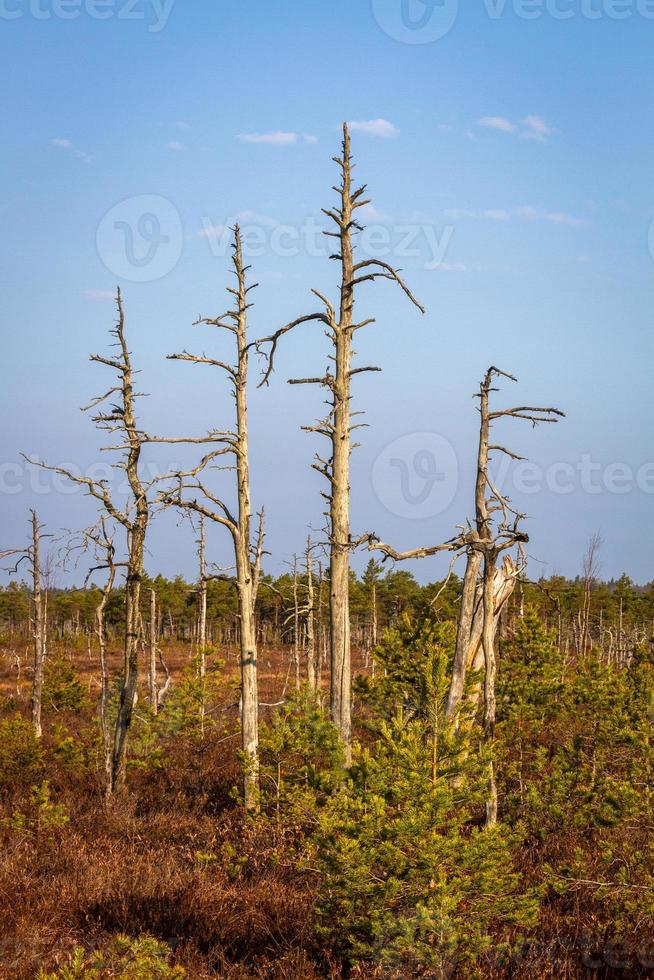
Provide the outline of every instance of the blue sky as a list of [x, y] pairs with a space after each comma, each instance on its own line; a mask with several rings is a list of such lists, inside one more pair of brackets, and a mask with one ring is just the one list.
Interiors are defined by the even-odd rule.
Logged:
[[[363, 247], [397, 264], [428, 311], [423, 318], [387, 283], [361, 290], [358, 311], [379, 321], [359, 336], [360, 364], [378, 363], [385, 371], [356, 381], [356, 406], [368, 415], [352, 465], [353, 531], [373, 531], [400, 548], [442, 540], [470, 513], [476, 419], [472, 394], [490, 363], [518, 375], [520, 384], [497, 399], [563, 407], [567, 421], [535, 432], [515, 424], [503, 439], [538, 467], [501, 476], [517, 505], [530, 514], [532, 572], [576, 574], [588, 535], [601, 529], [603, 574], [653, 580], [651, 513], [654, 505], [652, 347], [654, 263], [647, 241], [654, 212], [652, 188], [654, 7], [647, 0], [436, 3], [406, 0], [413, 28], [401, 19], [403, 0], [160, 3], [147, 0], [0, 0], [0, 40], [6, 92], [2, 114], [2, 256], [4, 363], [0, 546], [16, 546], [25, 535], [27, 508], [34, 505], [51, 528], [82, 526], [93, 518], [90, 502], [32, 478], [20, 468], [20, 451], [85, 470], [105, 458], [93, 429], [79, 409], [107, 380], [87, 355], [105, 349], [114, 314], [110, 293], [122, 287], [132, 350], [149, 398], [141, 403], [146, 426], [164, 435], [195, 434], [224, 425], [232, 406], [218, 376], [164, 359], [181, 347], [210, 350], [216, 339], [191, 322], [224, 309], [227, 261], [223, 228], [238, 216], [245, 229], [258, 290], [250, 324], [256, 337], [313, 308], [309, 288], [335, 289], [337, 268], [320, 253], [321, 207], [331, 206], [340, 123], [351, 120], [358, 173], [373, 197]], [[310, 327], [281, 347], [272, 386], [252, 393], [253, 496], [268, 510], [270, 570], [280, 570], [321, 519], [320, 477], [309, 469], [316, 439], [299, 430], [321, 413], [318, 390], [288, 387], [286, 378], [323, 369], [327, 350], [321, 331]], [[168, 514], [151, 531], [149, 569], [194, 574], [193, 537]], [[210, 541], [215, 561], [227, 564], [230, 541], [217, 532]], [[435, 578], [444, 566], [436, 560], [412, 567], [422, 579]]]

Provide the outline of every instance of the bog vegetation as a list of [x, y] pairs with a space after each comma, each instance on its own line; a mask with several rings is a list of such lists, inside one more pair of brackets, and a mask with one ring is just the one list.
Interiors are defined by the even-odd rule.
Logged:
[[[234, 395], [234, 418], [204, 420], [206, 435], [154, 436], [141, 427], [122, 295], [110, 352], [91, 359], [113, 379], [87, 407], [129, 495], [119, 497], [115, 485], [35, 461], [78, 484], [98, 504], [98, 523], [54, 541], [32, 511], [28, 544], [12, 542], [1, 557], [15, 577], [0, 593], [0, 975], [7, 978], [398, 977], [521, 977], [650, 976], [654, 965], [653, 829], [654, 587], [599, 579], [601, 538], [591, 539], [577, 579], [532, 579], [526, 563], [524, 517], [492, 479], [494, 458], [519, 459], [509, 442], [519, 423], [550, 424], [564, 419], [560, 408], [504, 403], [517, 379], [492, 365], [478, 384], [479, 440], [470, 511], [446, 537], [410, 551], [381, 541], [369, 527], [351, 531], [349, 495], [356, 376], [378, 368], [356, 364], [352, 338], [373, 322], [357, 309], [369, 286], [400, 288], [416, 311], [423, 309], [397, 270], [381, 260], [357, 257], [358, 210], [368, 202], [365, 187], [353, 184], [349, 132], [344, 127], [336, 207], [327, 211], [339, 274], [335, 301], [314, 290], [315, 308], [259, 340], [249, 326], [255, 286], [235, 227], [228, 311], [199, 321], [215, 338], [211, 354], [171, 354], [196, 369], [211, 368]], [[324, 476], [327, 526], [277, 579], [266, 573], [264, 505], [250, 479], [248, 385], [271, 384], [295, 329], [317, 327], [330, 338], [331, 365], [324, 373], [292, 381], [322, 388], [328, 414], [307, 429], [325, 442], [313, 465]], [[148, 576], [144, 563], [151, 523], [160, 509], [176, 509], [198, 534], [197, 581]], [[196, 445], [197, 460], [181, 470], [145, 477], [144, 455], [154, 443]], [[421, 587], [401, 563], [438, 554], [450, 556], [450, 571], [442, 581]], [[207, 544], [207, 525], [222, 527], [233, 547], [233, 575], [215, 570]], [[54, 588], [51, 564], [57, 554], [87, 571], [80, 588]], [[368, 549], [371, 558], [361, 578], [349, 567], [354, 549]], [[264, 373], [248, 380], [253, 353]]]

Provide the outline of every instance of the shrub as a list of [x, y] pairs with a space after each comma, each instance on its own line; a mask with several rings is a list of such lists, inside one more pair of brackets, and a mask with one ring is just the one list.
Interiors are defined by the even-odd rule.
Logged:
[[83, 947], [76, 947], [67, 966], [53, 973], [39, 972], [36, 980], [99, 980], [106, 977], [118, 978], [118, 980], [183, 980], [187, 972], [180, 966], [172, 967], [168, 965], [170, 950], [167, 945], [150, 936], [141, 936], [135, 939], [124, 935], [118, 935], [102, 948], [87, 955]]
[[343, 778], [343, 753], [337, 730], [323, 712], [317, 700], [308, 689], [304, 688], [291, 694], [270, 723], [262, 725], [260, 729], [260, 779], [263, 804], [275, 809], [278, 815], [284, 814], [287, 820], [315, 823], [318, 811]]
[[44, 764], [43, 750], [30, 722], [17, 713], [13, 718], [0, 721], [0, 791], [6, 791], [14, 787], [27, 787], [36, 781], [42, 773]]
[[72, 664], [63, 653], [59, 653], [55, 658], [46, 660], [44, 675], [43, 698], [43, 710], [48, 711], [59, 711], [64, 709], [79, 710], [84, 704], [86, 692], [84, 687], [78, 677]]

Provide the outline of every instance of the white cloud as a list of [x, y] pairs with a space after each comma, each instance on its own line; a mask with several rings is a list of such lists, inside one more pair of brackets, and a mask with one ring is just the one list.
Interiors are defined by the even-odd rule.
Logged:
[[303, 136], [304, 141], [309, 144], [318, 144], [318, 139], [314, 134], [304, 133]]
[[277, 227], [281, 223], [276, 219], [267, 215], [260, 214], [250, 210], [245, 210], [240, 212], [236, 216], [236, 220], [242, 223], [253, 225], [258, 225], [271, 228]]
[[577, 227], [586, 224], [585, 219], [580, 219], [565, 213], [554, 212], [556, 213], [549, 213], [545, 215], [545, 219], [553, 223]]
[[520, 138], [545, 143], [555, 131], [553, 127], [548, 124], [542, 116], [530, 113], [517, 124], [505, 117], [499, 116], [485, 116], [478, 120], [478, 126], [510, 134], [514, 134], [519, 131]]
[[446, 209], [444, 213], [446, 217], [451, 220], [458, 220], [462, 218], [479, 218], [481, 213], [470, 209], [454, 208], [452, 209]]
[[392, 123], [382, 118], [365, 121], [352, 121], [349, 124], [351, 130], [361, 132], [365, 134], [385, 138], [393, 138], [399, 136], [399, 129]]
[[387, 214], [378, 209], [371, 203], [364, 205], [357, 212], [358, 216], [364, 221], [382, 223], [388, 223], [393, 219]]
[[84, 294], [87, 299], [98, 301], [103, 301], [112, 300], [114, 297], [114, 293], [110, 291], [95, 289], [87, 289]]
[[484, 219], [503, 222], [516, 218], [533, 221], [546, 221], [554, 224], [578, 227], [587, 224], [587, 220], [562, 212], [550, 212], [543, 208], [531, 206], [522, 206], [512, 210], [504, 209], [487, 209], [483, 210], [463, 209], [446, 209], [444, 213], [447, 219], [456, 221], [462, 219]]
[[52, 146], [69, 151], [74, 158], [78, 159], [84, 163], [88, 164], [92, 162], [93, 158], [90, 154], [80, 149], [75, 147], [74, 143], [68, 138], [54, 138], [50, 141]]
[[514, 133], [517, 127], [509, 120], [504, 117], [498, 116], [485, 116], [478, 120], [478, 125], [487, 128], [507, 133]]
[[462, 273], [467, 271], [467, 266], [463, 263], [438, 263], [432, 267], [437, 271]]
[[550, 212], [542, 208], [530, 206], [522, 206], [515, 211], [517, 216], [529, 220], [538, 220], [547, 221], [554, 224], [576, 227], [582, 226], [586, 224], [586, 220], [578, 218], [566, 213], [560, 212]]
[[298, 134], [294, 132], [276, 131], [267, 133], [248, 133], [238, 134], [237, 139], [244, 142], [254, 144], [262, 144], [285, 145], [296, 143], [298, 140]]
[[541, 116], [535, 115], [529, 115], [522, 120], [522, 124], [525, 128], [521, 134], [521, 138], [533, 140], [544, 143], [547, 142], [548, 137], [554, 132], [553, 128], [549, 126]]
[[172, 151], [179, 152], [185, 150], [185, 144], [175, 140], [171, 140], [166, 144], [166, 148]]

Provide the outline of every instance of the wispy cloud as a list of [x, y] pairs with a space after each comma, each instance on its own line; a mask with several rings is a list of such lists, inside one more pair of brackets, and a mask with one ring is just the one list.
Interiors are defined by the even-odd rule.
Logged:
[[271, 228], [276, 227], [281, 223], [273, 217], [255, 212], [251, 210], [245, 210], [240, 212], [235, 216], [235, 220], [245, 224], [258, 225]]
[[188, 131], [192, 129], [191, 125], [184, 121], [177, 121], [175, 124], [176, 128], [183, 131]]
[[450, 263], [443, 262], [433, 266], [434, 271], [439, 271], [459, 273], [463, 273], [467, 271], [467, 266], [463, 263], [459, 262], [455, 263]]
[[358, 213], [361, 219], [368, 222], [383, 223], [387, 223], [392, 221], [392, 217], [377, 208], [371, 203], [363, 205]]
[[166, 143], [166, 148], [172, 151], [180, 152], [185, 150], [185, 145], [177, 140], [171, 140]]
[[534, 221], [545, 221], [555, 224], [576, 227], [582, 226], [588, 223], [585, 219], [579, 218], [564, 212], [548, 210], [540, 207], [528, 206], [521, 206], [511, 210], [495, 208], [478, 210], [465, 208], [446, 209], [445, 214], [446, 218], [454, 221], [464, 219], [482, 219], [505, 222], [515, 218]]
[[112, 300], [115, 294], [111, 291], [95, 289], [88, 289], [83, 293], [87, 299], [95, 301], [105, 301]]
[[246, 133], [238, 134], [237, 139], [243, 142], [255, 144], [287, 145], [297, 143], [299, 136], [296, 132], [277, 131], [265, 133]]
[[500, 116], [485, 116], [478, 120], [478, 125], [482, 127], [507, 133], [515, 133], [516, 127], [511, 121], [504, 117]]
[[57, 138], [52, 138], [50, 142], [52, 146], [62, 149], [68, 152], [76, 159], [88, 164], [92, 162], [93, 158], [90, 154], [76, 147], [72, 140], [68, 138], [59, 137]]
[[306, 143], [314, 145], [318, 143], [318, 139], [315, 135], [307, 133], [303, 133], [303, 138]]
[[533, 140], [540, 142], [545, 143], [554, 131], [541, 116], [535, 115], [528, 115], [522, 122], [523, 130], [521, 133], [521, 138]]
[[545, 143], [556, 130], [548, 124], [542, 116], [534, 114], [529, 114], [517, 123], [503, 116], [485, 116], [478, 120], [477, 125], [481, 127], [509, 134], [517, 134], [520, 138]]
[[543, 221], [547, 221], [554, 224], [578, 227], [587, 224], [586, 220], [571, 215], [563, 212], [553, 212], [543, 208], [531, 206], [523, 206], [515, 210], [516, 216], [530, 220]]
[[361, 132], [365, 134], [385, 138], [393, 138], [399, 136], [399, 129], [392, 123], [382, 118], [364, 121], [351, 121], [349, 124], [351, 130]]

